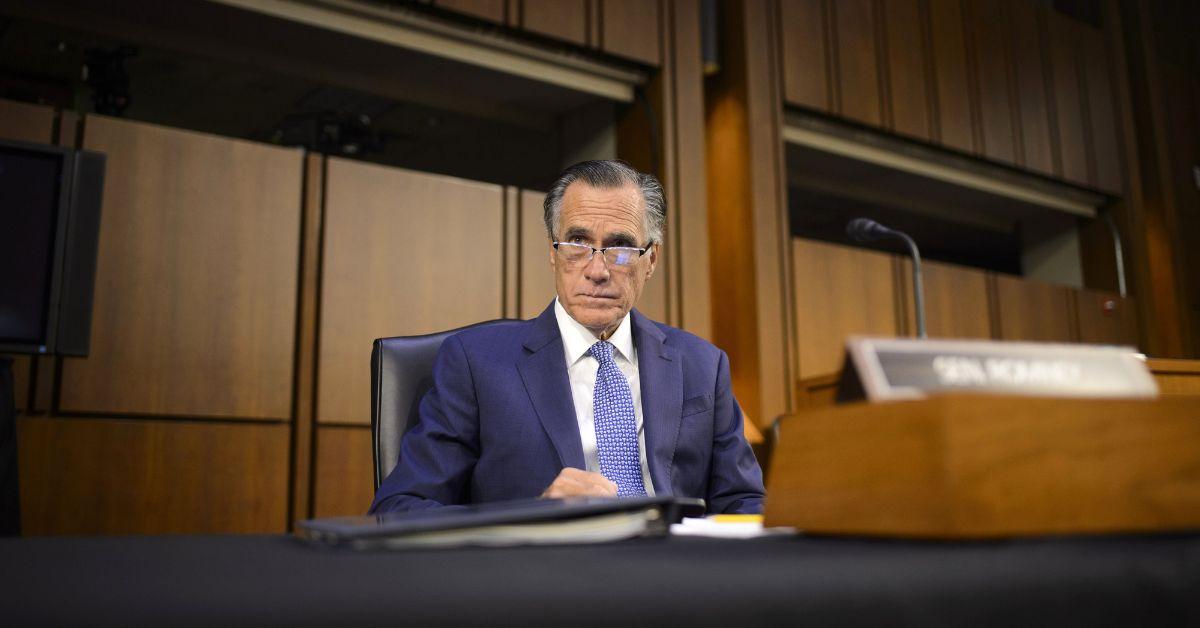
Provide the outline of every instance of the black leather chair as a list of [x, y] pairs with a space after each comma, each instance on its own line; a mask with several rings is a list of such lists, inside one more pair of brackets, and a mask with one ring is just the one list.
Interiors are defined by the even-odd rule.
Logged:
[[416, 422], [420, 400], [432, 385], [432, 366], [437, 353], [445, 338], [464, 329], [503, 322], [510, 319], [498, 319], [447, 331], [418, 336], [406, 336], [375, 339], [371, 358], [372, 388], [371, 418], [374, 460], [374, 483], [376, 489], [398, 463], [401, 437]]

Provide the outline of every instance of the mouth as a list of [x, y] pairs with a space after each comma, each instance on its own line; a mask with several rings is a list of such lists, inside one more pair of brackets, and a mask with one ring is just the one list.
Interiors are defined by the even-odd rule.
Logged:
[[605, 302], [613, 301], [617, 299], [618, 295], [584, 293], [580, 293], [578, 296], [586, 300]]

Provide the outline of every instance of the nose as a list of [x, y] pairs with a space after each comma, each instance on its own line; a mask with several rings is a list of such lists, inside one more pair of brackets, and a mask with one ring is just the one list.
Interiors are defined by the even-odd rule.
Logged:
[[593, 255], [584, 268], [584, 274], [587, 279], [594, 282], [599, 283], [606, 281], [611, 275], [604, 259], [604, 255], [597, 252]]

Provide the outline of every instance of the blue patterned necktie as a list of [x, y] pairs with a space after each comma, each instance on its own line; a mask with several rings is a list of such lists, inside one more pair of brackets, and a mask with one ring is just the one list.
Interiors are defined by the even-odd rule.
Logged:
[[646, 495], [641, 472], [636, 419], [630, 385], [614, 360], [613, 345], [605, 341], [598, 341], [588, 351], [599, 363], [593, 397], [594, 423], [601, 473], [618, 486], [618, 496], [641, 496]]

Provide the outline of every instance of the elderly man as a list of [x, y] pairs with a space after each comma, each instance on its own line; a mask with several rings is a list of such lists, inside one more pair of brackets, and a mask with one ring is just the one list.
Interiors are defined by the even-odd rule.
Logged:
[[665, 218], [664, 191], [657, 180], [618, 161], [588, 161], [565, 169], [544, 200], [545, 220], [550, 239], [549, 260], [555, 275], [557, 298], [535, 320], [480, 326], [451, 336], [444, 342], [434, 365], [433, 388], [421, 402], [418, 423], [403, 437], [398, 465], [380, 487], [371, 508], [372, 513], [532, 497], [673, 495], [705, 498], [710, 512], [761, 512], [764, 492], [760, 469], [743, 435], [742, 415], [731, 390], [728, 360], [723, 352], [696, 336], [647, 319], [633, 308], [657, 264]]

